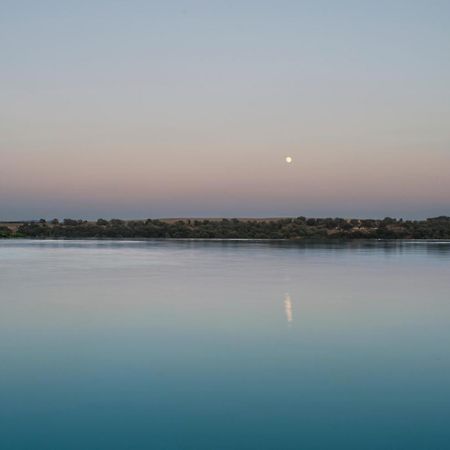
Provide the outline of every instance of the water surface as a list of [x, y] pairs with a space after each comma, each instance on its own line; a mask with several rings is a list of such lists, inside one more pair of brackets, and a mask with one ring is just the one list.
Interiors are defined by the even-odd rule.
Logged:
[[140, 241], [60, 241], [0, 240], [0, 446], [1, 450], [32, 449], [219, 449], [427, 449], [450, 449], [450, 242], [367, 242], [311, 244], [248, 242]]

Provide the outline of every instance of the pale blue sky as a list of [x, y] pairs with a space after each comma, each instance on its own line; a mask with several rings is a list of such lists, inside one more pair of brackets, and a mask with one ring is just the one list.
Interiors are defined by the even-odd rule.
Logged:
[[[239, 216], [310, 215], [329, 216], [395, 216], [418, 217], [450, 213], [450, 1], [78, 1], [0, 1], [0, 219], [42, 217], [76, 217]], [[289, 153], [295, 161], [288, 168], [282, 158]]]

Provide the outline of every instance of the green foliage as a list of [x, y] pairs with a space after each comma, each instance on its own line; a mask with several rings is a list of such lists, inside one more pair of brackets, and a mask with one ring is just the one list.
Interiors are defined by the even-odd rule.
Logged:
[[4, 226], [0, 226], [0, 238], [9, 238], [12, 236], [12, 232], [9, 227]]
[[0, 227], [0, 237], [14, 237], [19, 236], [46, 238], [160, 238], [228, 239], [353, 239], [357, 238], [396, 239], [450, 239], [450, 217], [442, 216], [421, 221], [411, 221], [400, 219], [386, 218], [382, 220], [365, 219], [321, 218], [308, 218], [303, 217], [272, 220], [245, 220], [233, 219], [211, 220], [181, 220], [174, 222], [148, 219], [140, 221], [127, 221], [116, 219], [109, 220], [99, 219], [95, 222], [70, 219], [66, 219], [61, 223], [55, 220], [48, 223], [43, 220], [23, 223], [14, 234], [8, 227]]

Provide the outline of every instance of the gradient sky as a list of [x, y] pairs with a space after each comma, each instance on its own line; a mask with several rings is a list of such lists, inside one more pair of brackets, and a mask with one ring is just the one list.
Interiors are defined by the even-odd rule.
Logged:
[[[265, 216], [424, 217], [450, 213], [450, 1], [273, 1], [256, 0], [224, 1], [43, 1], [0, 0], [0, 219], [24, 219], [44, 217], [127, 218], [201, 216]], [[283, 160], [287, 154], [295, 159], [289, 166]]]

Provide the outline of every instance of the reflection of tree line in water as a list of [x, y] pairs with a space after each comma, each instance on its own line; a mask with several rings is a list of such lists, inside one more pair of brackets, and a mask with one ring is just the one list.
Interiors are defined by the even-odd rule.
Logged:
[[317, 239], [330, 238], [401, 239], [450, 239], [450, 217], [443, 216], [419, 221], [387, 218], [381, 220], [369, 219], [315, 218], [300, 217], [289, 219], [257, 219], [243, 220], [235, 219], [201, 220], [188, 219], [180, 220], [122, 220], [116, 219], [108, 220], [100, 219], [95, 222], [67, 219], [60, 221], [56, 219], [48, 222], [44, 220], [25, 222], [15, 227], [4, 224], [0, 226], [0, 237], [102, 238], [186, 238], [209, 239]]

